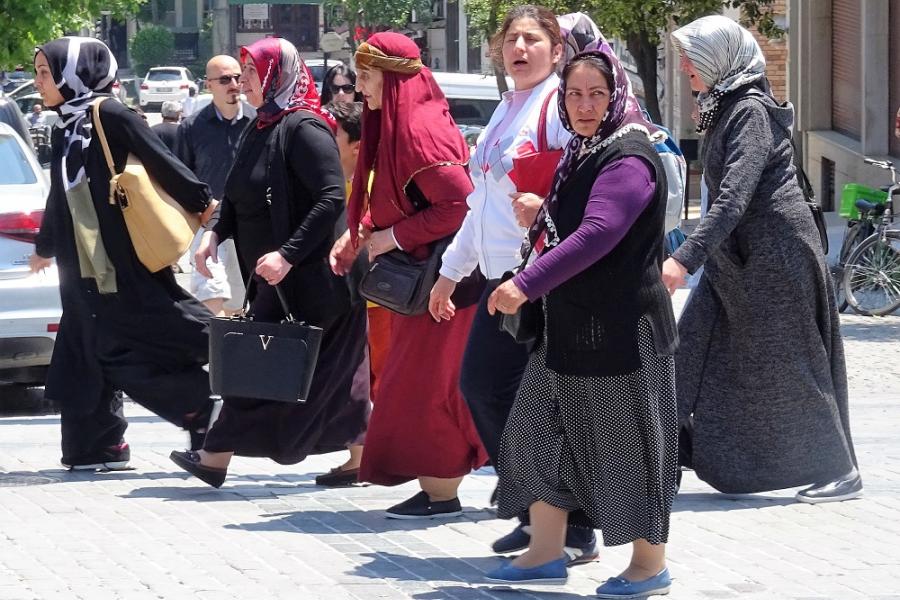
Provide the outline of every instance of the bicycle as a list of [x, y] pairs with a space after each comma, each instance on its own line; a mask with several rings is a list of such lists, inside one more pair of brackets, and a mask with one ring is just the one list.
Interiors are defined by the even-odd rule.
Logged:
[[847, 302], [854, 311], [867, 316], [884, 316], [900, 308], [900, 231], [889, 227], [893, 222], [893, 198], [900, 190], [897, 174], [892, 162], [866, 158], [865, 163], [890, 171], [892, 183], [887, 190], [887, 200], [883, 205], [861, 200], [856, 201], [857, 208], [875, 217], [880, 217], [874, 232], [859, 243], [847, 259], [843, 269], [842, 289]]
[[871, 203], [864, 200], [856, 200], [855, 205], [859, 212], [858, 218], [851, 218], [848, 222], [836, 263], [831, 267], [831, 271], [836, 303], [839, 312], [844, 313], [849, 305], [843, 290], [843, 281], [846, 264], [851, 254], [860, 243], [875, 231], [875, 221], [880, 218], [884, 211], [884, 205]]

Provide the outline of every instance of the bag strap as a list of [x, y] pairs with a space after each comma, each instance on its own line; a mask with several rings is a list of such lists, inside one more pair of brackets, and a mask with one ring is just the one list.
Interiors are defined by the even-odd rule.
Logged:
[[551, 99], [557, 94], [558, 90], [554, 89], [546, 96], [542, 103], [539, 119], [537, 135], [538, 147], [538, 151], [543, 153], [549, 150], [549, 145], [547, 135], [547, 116]]
[[108, 98], [101, 97], [92, 104], [92, 123], [97, 132], [109, 170], [112, 177], [116, 175], [115, 167], [101, 120], [99, 114], [100, 105]]
[[[287, 321], [292, 323], [296, 321], [291, 312], [283, 291], [280, 285], [277, 284], [271, 287], [274, 287]], [[252, 271], [251, 272], [245, 284], [245, 294], [242, 306], [242, 314], [246, 315], [249, 309], [249, 302], [251, 285], [255, 285], [257, 279]]]
[[[785, 132], [792, 148], [792, 162], [795, 167], [798, 183], [807, 202], [815, 203], [815, 194], [814, 189], [811, 184], [799, 158], [799, 154], [791, 130], [780, 122], [770, 118], [781, 129]], [[754, 93], [749, 93], [748, 97], [753, 98], [765, 106], [765, 104], [760, 96]]]

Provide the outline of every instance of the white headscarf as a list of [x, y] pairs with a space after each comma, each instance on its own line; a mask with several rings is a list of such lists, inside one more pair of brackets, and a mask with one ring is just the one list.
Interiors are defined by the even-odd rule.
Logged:
[[731, 19], [720, 15], [713, 15], [698, 19], [672, 32], [673, 42], [680, 52], [687, 56], [710, 91], [699, 94], [697, 100], [700, 112], [697, 130], [701, 132], [709, 127], [717, 115], [720, 99], [725, 95], [743, 86], [761, 80], [765, 74], [765, 58], [758, 43], [750, 32]]
[[117, 62], [108, 47], [100, 40], [83, 37], [62, 37], [35, 49], [46, 56], [56, 86], [63, 97], [65, 103], [52, 108], [62, 116], [57, 126], [65, 130], [65, 147], [62, 160], [63, 179], [67, 190], [72, 189], [85, 178], [85, 155], [91, 140], [92, 125], [87, 112], [96, 97], [108, 96], [117, 73]]

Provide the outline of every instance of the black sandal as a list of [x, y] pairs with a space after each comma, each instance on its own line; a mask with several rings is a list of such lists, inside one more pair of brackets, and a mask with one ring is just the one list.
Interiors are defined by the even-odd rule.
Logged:
[[184, 470], [210, 485], [216, 488], [220, 488], [226, 479], [227, 473], [227, 469], [204, 466], [201, 462], [201, 458], [198, 452], [192, 451], [172, 451], [169, 458], [177, 465]]

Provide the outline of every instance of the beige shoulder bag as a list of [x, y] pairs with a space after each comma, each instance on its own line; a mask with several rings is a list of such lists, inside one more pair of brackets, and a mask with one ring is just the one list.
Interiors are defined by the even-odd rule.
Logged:
[[200, 226], [200, 213], [189, 213], [153, 179], [138, 158], [129, 152], [125, 168], [121, 173], [117, 173], [99, 115], [99, 108], [104, 98], [93, 103], [93, 124], [100, 140], [111, 175], [109, 199], [110, 204], [117, 204], [121, 208], [128, 232], [138, 258], [149, 271], [156, 272], [171, 266], [188, 250], [195, 233]]

